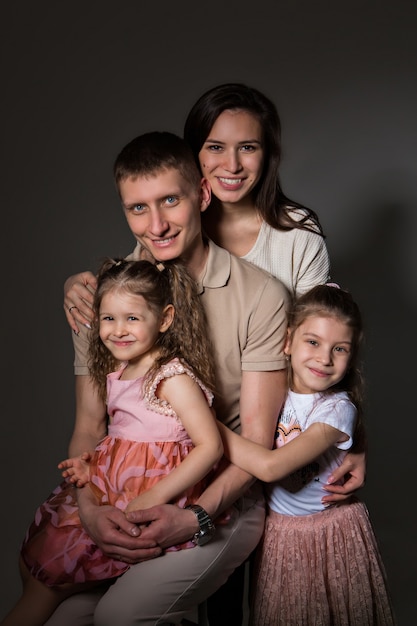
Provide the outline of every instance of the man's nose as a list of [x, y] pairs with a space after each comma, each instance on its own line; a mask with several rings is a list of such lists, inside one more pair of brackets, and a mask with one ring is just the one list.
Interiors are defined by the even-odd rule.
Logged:
[[157, 235], [161, 235], [166, 232], [169, 228], [169, 224], [167, 220], [163, 214], [160, 210], [156, 209], [157, 210], [151, 211], [150, 220], [150, 229], [153, 234]]

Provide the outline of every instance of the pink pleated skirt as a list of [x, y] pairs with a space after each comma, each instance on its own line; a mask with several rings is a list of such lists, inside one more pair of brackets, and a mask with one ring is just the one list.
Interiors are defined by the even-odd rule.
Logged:
[[391, 626], [396, 624], [388, 591], [385, 570], [366, 506], [361, 502], [355, 500], [350, 503], [337, 506], [313, 515], [303, 516], [288, 516], [269, 511], [266, 519], [265, 532], [256, 556], [251, 599], [250, 626]]

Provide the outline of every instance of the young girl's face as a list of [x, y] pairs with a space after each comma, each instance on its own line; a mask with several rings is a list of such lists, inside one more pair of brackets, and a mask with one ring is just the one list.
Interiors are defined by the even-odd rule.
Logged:
[[236, 203], [249, 195], [257, 184], [262, 174], [264, 158], [264, 151], [262, 143], [262, 130], [261, 125], [257, 117], [245, 110], [225, 110], [217, 118], [199, 153], [199, 160], [202, 173], [209, 183], [213, 194], [223, 203]]
[[288, 336], [285, 348], [285, 353], [291, 356], [291, 362], [293, 383], [292, 390], [299, 393], [313, 393], [325, 391], [340, 381], [344, 376], [349, 366], [351, 354], [353, 330], [347, 325], [334, 317], [323, 317], [313, 316], [308, 318]]
[[100, 337], [104, 344], [116, 359], [122, 361], [128, 361], [137, 360], [151, 354], [160, 333], [166, 331], [173, 319], [173, 305], [168, 305], [161, 316], [157, 316], [149, 307], [144, 297], [130, 294], [119, 290], [112, 290], [103, 296], [100, 307], [99, 316], [100, 327], [99, 331]]

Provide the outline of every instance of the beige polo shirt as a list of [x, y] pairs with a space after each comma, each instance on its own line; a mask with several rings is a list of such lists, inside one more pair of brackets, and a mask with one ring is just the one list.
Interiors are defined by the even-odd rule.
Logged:
[[[286, 363], [283, 351], [287, 325], [286, 309], [289, 303], [289, 293], [282, 283], [269, 274], [249, 263], [232, 255], [227, 251], [210, 241], [208, 258], [206, 268], [199, 282], [199, 288], [206, 312], [209, 328], [215, 351], [217, 379], [217, 388], [214, 405], [219, 419], [234, 429], [239, 428], [239, 402], [242, 371], [271, 371], [285, 369]], [[88, 331], [83, 326], [78, 336], [73, 335], [75, 353], [74, 370], [76, 375], [88, 375], [87, 357], [88, 349]], [[139, 243], [135, 250], [127, 259], [140, 259]]]

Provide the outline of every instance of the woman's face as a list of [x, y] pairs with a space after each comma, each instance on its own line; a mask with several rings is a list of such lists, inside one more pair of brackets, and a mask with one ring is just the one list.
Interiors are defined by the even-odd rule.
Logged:
[[213, 193], [222, 203], [236, 203], [250, 195], [262, 175], [264, 159], [264, 151], [261, 125], [257, 117], [245, 110], [225, 110], [219, 116], [215, 122], [199, 153], [199, 160], [202, 174], [209, 182]]

